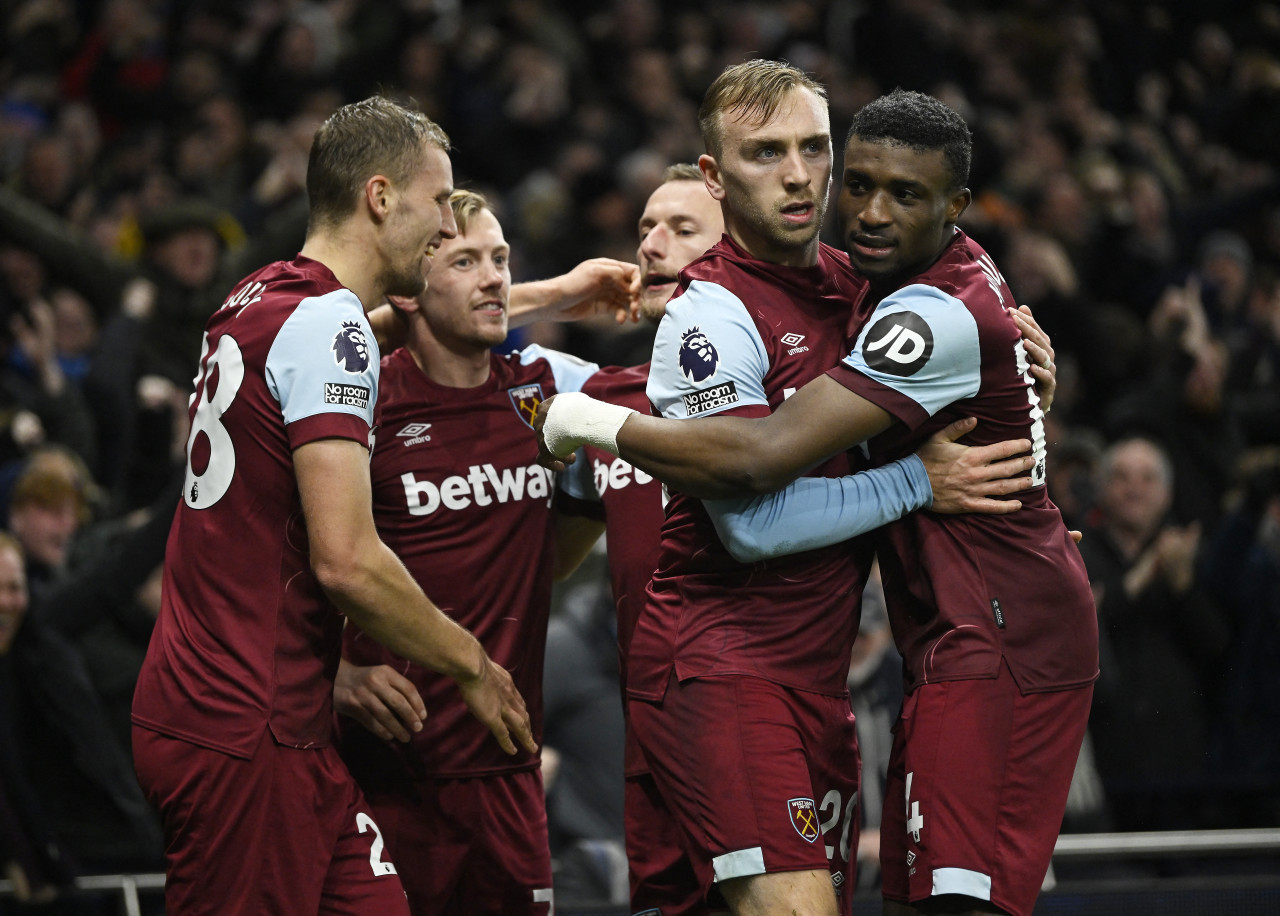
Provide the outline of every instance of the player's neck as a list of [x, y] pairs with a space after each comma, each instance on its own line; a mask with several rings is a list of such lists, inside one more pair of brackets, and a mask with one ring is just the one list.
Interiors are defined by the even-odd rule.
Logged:
[[491, 373], [490, 350], [448, 345], [434, 336], [423, 322], [411, 322], [409, 341], [407, 345], [415, 362], [430, 381], [443, 387], [467, 389], [480, 387], [488, 381]]
[[299, 254], [325, 265], [343, 286], [352, 291], [360, 300], [366, 313], [381, 303], [386, 291], [381, 289], [371, 266], [368, 247], [339, 230], [309, 234]]
[[801, 247], [793, 248], [784, 247], [771, 243], [759, 233], [752, 231], [750, 227], [730, 218], [726, 231], [736, 244], [757, 260], [786, 267], [803, 268], [813, 267], [818, 262], [819, 246], [819, 239], [815, 236], [811, 242]]

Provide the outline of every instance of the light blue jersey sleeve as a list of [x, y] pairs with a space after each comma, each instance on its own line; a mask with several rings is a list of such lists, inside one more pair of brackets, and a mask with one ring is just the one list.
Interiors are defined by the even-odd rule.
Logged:
[[740, 405], [769, 405], [762, 383], [769, 368], [767, 351], [754, 322], [741, 300], [721, 285], [707, 281], [693, 281], [683, 295], [669, 302], [656, 336], [646, 393], [663, 417], [677, 419], [708, 416]]
[[557, 392], [575, 392], [580, 391], [585, 382], [599, 370], [599, 365], [562, 352], [546, 348], [535, 343], [517, 352], [522, 365], [528, 365], [539, 359], [545, 359], [551, 367]]
[[346, 413], [361, 417], [372, 427], [378, 386], [380, 351], [361, 304], [355, 295], [345, 288], [321, 296], [303, 299], [282, 325], [268, 353], [265, 369], [266, 386], [279, 404], [286, 424], [323, 413]]
[[[557, 393], [580, 391], [582, 387], [599, 369], [599, 365], [565, 353], [533, 344], [519, 351], [518, 356], [522, 365], [528, 365], [538, 359], [544, 359], [551, 366]], [[592, 466], [583, 447], [576, 451], [576, 461], [558, 475], [557, 486], [568, 495], [583, 500], [598, 501], [599, 497], [594, 485]]]
[[922, 462], [915, 454], [877, 468], [840, 478], [801, 477], [779, 492], [757, 497], [703, 501], [724, 546], [737, 561], [747, 563], [835, 544], [874, 529], [932, 503], [932, 490]]
[[905, 287], [882, 301], [861, 332], [852, 353], [843, 361], [846, 365], [911, 399], [931, 416], [950, 404], [976, 395], [982, 382], [978, 327], [972, 315], [962, 301], [932, 286], [917, 284]]

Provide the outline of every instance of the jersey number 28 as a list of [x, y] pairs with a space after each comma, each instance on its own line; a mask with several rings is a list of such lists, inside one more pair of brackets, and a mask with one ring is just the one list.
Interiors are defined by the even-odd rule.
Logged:
[[216, 350], [205, 358], [209, 348], [207, 333], [202, 344], [202, 371], [196, 380], [195, 390], [196, 406], [186, 447], [187, 463], [183, 494], [186, 504], [193, 509], [205, 509], [215, 504], [226, 494], [235, 472], [236, 460], [234, 443], [221, 419], [236, 397], [244, 378], [244, 367], [241, 351], [236, 340], [228, 335], [220, 337]]

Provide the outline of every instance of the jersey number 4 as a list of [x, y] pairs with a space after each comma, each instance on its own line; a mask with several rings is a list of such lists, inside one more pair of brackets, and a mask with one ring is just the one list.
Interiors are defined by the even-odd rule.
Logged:
[[195, 380], [195, 408], [186, 447], [187, 463], [183, 495], [186, 504], [193, 509], [205, 509], [215, 504], [226, 494], [234, 475], [236, 464], [234, 442], [221, 420], [237, 395], [244, 378], [244, 367], [241, 351], [236, 340], [226, 334], [220, 338], [216, 350], [210, 355], [207, 333], [202, 344], [201, 372]]

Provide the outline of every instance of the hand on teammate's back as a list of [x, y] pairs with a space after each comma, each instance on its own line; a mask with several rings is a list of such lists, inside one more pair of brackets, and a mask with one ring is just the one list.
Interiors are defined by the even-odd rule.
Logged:
[[511, 756], [517, 753], [516, 742], [530, 753], [537, 753], [538, 747], [532, 736], [531, 722], [524, 699], [517, 690], [509, 673], [486, 655], [479, 674], [472, 678], [458, 679], [458, 684], [463, 698], [471, 712], [492, 731], [504, 751]]
[[334, 705], [337, 712], [358, 722], [381, 739], [408, 742], [412, 734], [421, 731], [423, 722], [427, 717], [427, 710], [414, 683], [388, 665], [359, 666], [342, 659], [334, 684]]
[[1026, 439], [1008, 440], [990, 445], [973, 447], [961, 445], [957, 440], [976, 426], [976, 419], [966, 418], [957, 421], [935, 434], [916, 452], [924, 463], [934, 494], [931, 511], [946, 514], [974, 513], [991, 514], [1007, 514], [1021, 509], [1021, 501], [1001, 498], [1031, 488], [1032, 478], [1018, 476], [1034, 466], [1034, 459], [1028, 453], [1031, 443]]

